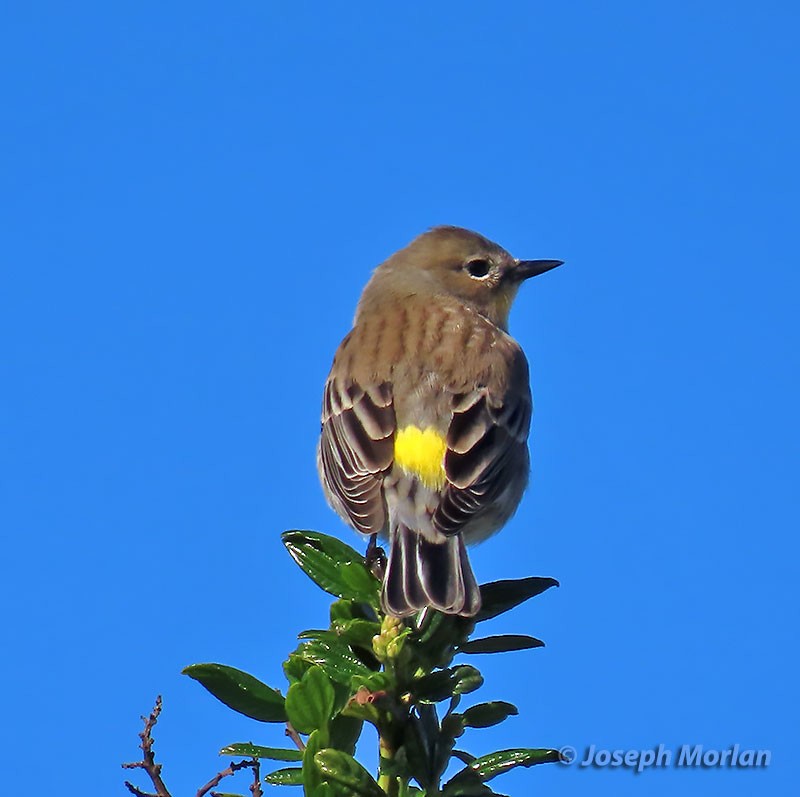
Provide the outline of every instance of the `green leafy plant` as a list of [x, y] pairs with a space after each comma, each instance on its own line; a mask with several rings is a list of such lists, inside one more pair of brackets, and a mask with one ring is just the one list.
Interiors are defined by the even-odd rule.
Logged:
[[[558, 584], [554, 579], [538, 577], [494, 582], [481, 586], [483, 605], [479, 615], [470, 619], [425, 610], [405, 621], [381, 613], [379, 600], [380, 584], [361, 554], [336, 538], [312, 531], [288, 531], [282, 539], [292, 558], [315, 583], [338, 599], [331, 605], [329, 628], [304, 631], [282, 667], [289, 684], [285, 696], [251, 675], [226, 665], [209, 663], [190, 665], [184, 671], [230, 708], [263, 723], [283, 723], [296, 748], [281, 748], [245, 743], [230, 744], [220, 751], [222, 755], [248, 757], [254, 763], [271, 760], [283, 764], [264, 778], [270, 785], [303, 786], [305, 797], [373, 797], [417, 795], [455, 797], [496, 794], [487, 782], [513, 768], [559, 761], [559, 751], [545, 748], [518, 748], [498, 751], [477, 757], [455, 746], [467, 728], [487, 728], [519, 713], [513, 704], [502, 701], [481, 702], [461, 710], [462, 700], [484, 684], [480, 671], [470, 664], [454, 663], [455, 657], [523, 650], [544, 645], [540, 640], [526, 635], [472, 636], [481, 624]], [[356, 745], [366, 725], [377, 732], [380, 760], [377, 780], [354, 758]], [[461, 763], [459, 771], [441, 783], [453, 759]]]

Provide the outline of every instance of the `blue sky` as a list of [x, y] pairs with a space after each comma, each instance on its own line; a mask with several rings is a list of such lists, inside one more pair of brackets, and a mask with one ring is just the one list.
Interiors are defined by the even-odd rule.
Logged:
[[[536, 407], [532, 436], [533, 478], [521, 509], [505, 531], [472, 554], [479, 579], [552, 575], [563, 585], [495, 623], [493, 630], [533, 633], [548, 647], [483, 662], [486, 697], [515, 701], [522, 716], [467, 743], [476, 754], [502, 745], [643, 748], [692, 744], [770, 748], [773, 764], [763, 771], [593, 771], [553, 766], [512, 773], [496, 786], [507, 793], [683, 795], [788, 793], [797, 742], [797, 213], [797, 11], [791, 3], [602, 3], [400, 3], [28, 3], [6, 10], [0, 32], [4, 245], [0, 297], [3, 443], [1, 457], [4, 749], [19, 761], [44, 761], [55, 784], [90, 794], [122, 794], [120, 762], [135, 758], [139, 717], [164, 693], [156, 747], [174, 795], [192, 793], [221, 766], [215, 750], [232, 741], [281, 742], [277, 730], [233, 715], [178, 672], [185, 664], [211, 660], [237, 665], [280, 687], [280, 664], [298, 631], [324, 623], [328, 601], [285, 556], [278, 535], [284, 528], [313, 528], [353, 539], [324, 502], [313, 464], [321, 386], [372, 267], [431, 224], [450, 223], [477, 229], [521, 257], [564, 258], [568, 265], [525, 287], [512, 314], [511, 329], [529, 354]], [[42, 787], [39, 766], [20, 764], [3, 772], [8, 794]]]

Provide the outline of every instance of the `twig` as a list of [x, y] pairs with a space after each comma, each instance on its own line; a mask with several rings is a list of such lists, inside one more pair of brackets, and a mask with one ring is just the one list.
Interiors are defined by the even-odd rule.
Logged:
[[204, 797], [225, 778], [244, 768], [250, 768], [257, 770], [260, 764], [255, 760], [247, 760], [239, 762], [232, 762], [230, 766], [218, 773], [206, 784], [197, 790], [196, 797]]
[[305, 745], [301, 738], [299, 734], [289, 721], [286, 725], [285, 735], [290, 738], [302, 753], [305, 749]]
[[224, 778], [234, 774], [233, 763], [232, 765], [218, 773], [205, 785], [199, 789], [196, 794], [196, 797], [203, 797], [221, 782]]
[[125, 785], [131, 793], [137, 797], [157, 797], [159, 796], [148, 792], [141, 790], [137, 787], [128, 781], [124, 781]]
[[258, 759], [253, 759], [253, 782], [250, 787], [252, 797], [263, 797], [263, 792], [261, 787], [260, 768], [260, 763]]
[[155, 796], [139, 789], [128, 781], [124, 782], [129, 791], [137, 797], [172, 797], [161, 777], [162, 766], [156, 763], [153, 749], [153, 742], [152, 731], [158, 720], [162, 707], [162, 698], [160, 694], [156, 699], [154, 709], [146, 719], [143, 715], [144, 729], [139, 735], [141, 741], [140, 746], [144, 758], [140, 761], [121, 764], [124, 769], [142, 769], [146, 771], [151, 780], [156, 791]]
[[[162, 766], [156, 763], [153, 748], [154, 741], [152, 735], [153, 729], [157, 722], [162, 709], [162, 697], [158, 695], [153, 711], [146, 719], [143, 715], [144, 729], [139, 735], [141, 740], [140, 747], [143, 753], [143, 760], [134, 762], [122, 763], [124, 769], [142, 769], [146, 771], [156, 789], [155, 793], [146, 792], [128, 781], [124, 783], [130, 793], [137, 797], [172, 797], [160, 775]], [[253, 783], [250, 787], [253, 797], [263, 797], [260, 781], [260, 762], [256, 759], [249, 759], [238, 762], [232, 762], [229, 767], [221, 771], [197, 791], [196, 797], [206, 797], [211, 791], [225, 778], [242, 769], [249, 768], [253, 770]], [[296, 731], [292, 728], [301, 746], [302, 741]]]

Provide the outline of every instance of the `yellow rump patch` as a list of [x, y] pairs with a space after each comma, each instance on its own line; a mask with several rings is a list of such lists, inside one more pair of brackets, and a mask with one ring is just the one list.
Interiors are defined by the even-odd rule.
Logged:
[[432, 489], [439, 489], [444, 485], [446, 478], [444, 467], [444, 457], [446, 450], [446, 441], [434, 428], [428, 428], [423, 431], [414, 426], [407, 426], [397, 432], [394, 445], [394, 460], [403, 470], [418, 477], [425, 486]]

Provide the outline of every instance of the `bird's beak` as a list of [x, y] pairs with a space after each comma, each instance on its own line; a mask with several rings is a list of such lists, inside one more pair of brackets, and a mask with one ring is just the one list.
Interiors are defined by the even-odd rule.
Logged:
[[563, 264], [563, 261], [557, 260], [524, 260], [518, 261], [512, 272], [520, 282], [529, 278], [540, 275]]

